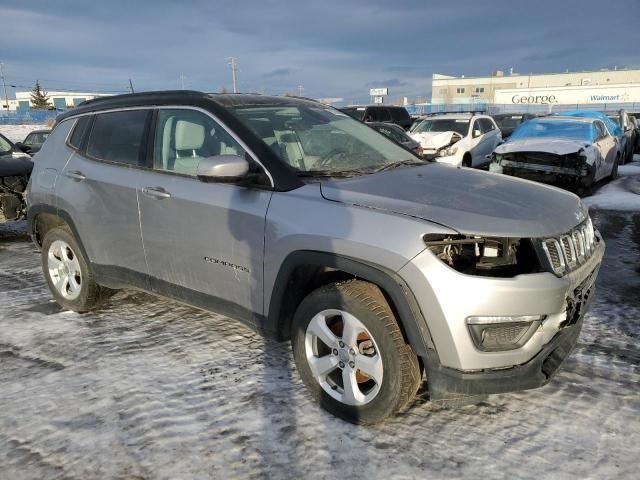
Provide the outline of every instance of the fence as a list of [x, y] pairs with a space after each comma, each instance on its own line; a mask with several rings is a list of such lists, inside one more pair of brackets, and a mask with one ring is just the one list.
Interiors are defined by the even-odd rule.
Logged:
[[407, 106], [408, 111], [413, 114], [453, 113], [462, 112], [483, 112], [488, 114], [509, 113], [527, 113], [546, 114], [574, 110], [605, 111], [615, 111], [623, 109], [629, 112], [640, 112], [640, 103], [604, 103], [582, 104], [549, 104], [541, 105], [519, 104], [486, 104], [482, 103], [468, 104], [442, 104], [420, 105], [411, 105]]
[[60, 114], [60, 111], [52, 110], [34, 110], [30, 109], [20, 111], [0, 112], [0, 124], [10, 125], [13, 124], [44, 124], [51, 120], [55, 120], [56, 116]]

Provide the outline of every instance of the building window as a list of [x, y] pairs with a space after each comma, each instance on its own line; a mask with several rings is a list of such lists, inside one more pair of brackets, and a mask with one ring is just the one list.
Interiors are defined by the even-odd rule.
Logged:
[[457, 94], [461, 94], [465, 93], [465, 88], [457, 88], [456, 91]]
[[442, 88], [440, 89], [439, 90], [439, 94], [446, 94], [448, 93], [448, 89], [446, 88]]
[[485, 90], [484, 87], [475, 87], [474, 92], [477, 93], [484, 93]]

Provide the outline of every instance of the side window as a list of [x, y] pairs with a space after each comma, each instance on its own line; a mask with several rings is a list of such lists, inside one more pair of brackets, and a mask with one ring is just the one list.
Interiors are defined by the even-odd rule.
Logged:
[[90, 123], [92, 117], [88, 114], [77, 119], [71, 135], [69, 139], [69, 144], [77, 150], [81, 148], [83, 139]]
[[480, 122], [482, 133], [486, 133], [490, 132], [494, 130], [494, 126], [491, 120], [484, 118], [483, 118], [479, 120]]
[[199, 111], [184, 109], [162, 109], [159, 110], [154, 142], [154, 169], [172, 172], [192, 176], [196, 175], [198, 165], [201, 159], [217, 155], [236, 155], [244, 157], [245, 153], [242, 147], [215, 121], [207, 115]]
[[132, 110], [119, 112], [97, 114], [89, 138], [87, 148], [87, 155], [100, 160], [130, 165], [140, 165], [139, 160], [146, 120], [151, 110]]
[[388, 122], [392, 120], [391, 113], [390, 115], [389, 109], [385, 108], [378, 108], [377, 111], [377, 120], [383, 122]]
[[476, 136], [475, 133], [476, 131], [480, 131], [480, 135], [481, 134], [483, 133], [481, 124], [479, 119], [476, 119], [473, 123], [472, 125], [471, 134], [472, 137]]
[[597, 135], [597, 140], [599, 140], [607, 136], [606, 135], [606, 134], [604, 126], [601, 122], [597, 121], [595, 123]]

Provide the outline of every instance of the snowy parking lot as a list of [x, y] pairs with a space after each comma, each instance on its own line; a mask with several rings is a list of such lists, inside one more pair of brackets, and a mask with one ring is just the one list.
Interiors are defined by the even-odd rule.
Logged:
[[0, 225], [0, 479], [282, 478], [550, 478], [636, 478], [640, 444], [640, 196], [632, 191], [640, 175], [639, 163], [621, 168], [622, 177], [587, 199], [595, 223], [606, 239], [608, 248], [598, 281], [598, 290], [577, 347], [553, 381], [542, 389], [494, 396], [478, 405], [446, 409], [429, 404], [424, 393], [403, 413], [379, 426], [362, 428], [340, 421], [316, 406], [298, 378], [288, 345], [267, 341], [233, 320], [133, 291], [121, 291], [100, 311], [84, 315], [61, 311], [52, 301], [41, 271], [39, 254], [28, 238], [25, 223]]

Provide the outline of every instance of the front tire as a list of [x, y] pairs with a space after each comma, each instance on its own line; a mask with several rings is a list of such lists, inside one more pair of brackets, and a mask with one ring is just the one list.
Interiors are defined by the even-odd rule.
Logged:
[[293, 320], [292, 343], [296, 365], [303, 382], [323, 408], [342, 419], [355, 424], [374, 424], [397, 412], [413, 398], [420, 384], [421, 372], [417, 357], [411, 348], [405, 342], [393, 312], [379, 288], [364, 281], [354, 280], [325, 286], [312, 292], [299, 305]]
[[66, 309], [78, 312], [86, 312], [96, 307], [109, 297], [113, 291], [100, 286], [95, 282], [93, 274], [75, 239], [69, 230], [64, 227], [57, 227], [48, 231], [44, 237], [41, 254], [43, 270], [49, 288], [56, 302], [61, 306]]

